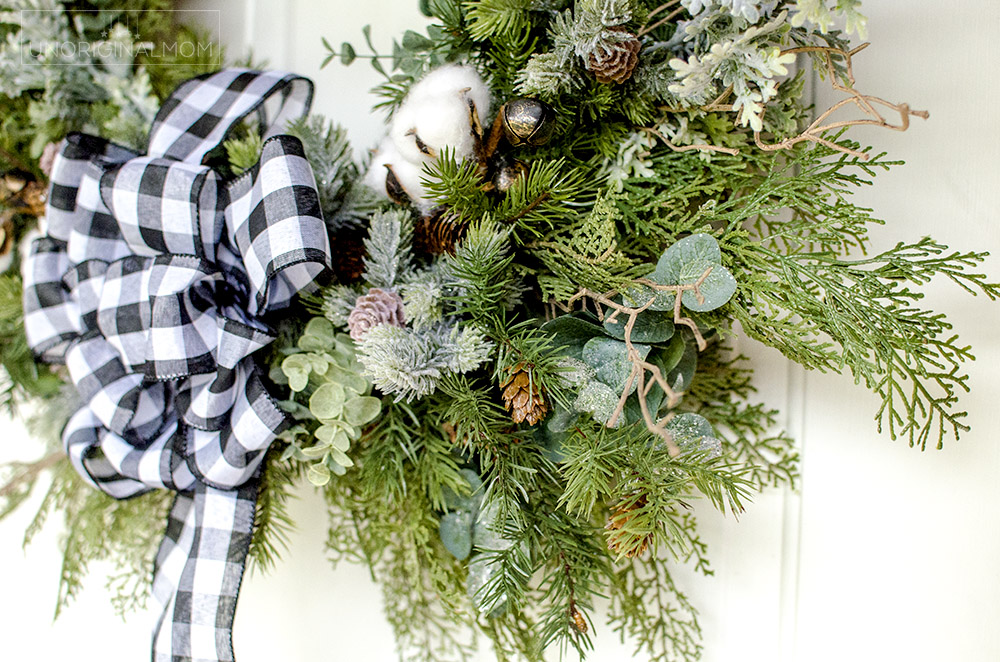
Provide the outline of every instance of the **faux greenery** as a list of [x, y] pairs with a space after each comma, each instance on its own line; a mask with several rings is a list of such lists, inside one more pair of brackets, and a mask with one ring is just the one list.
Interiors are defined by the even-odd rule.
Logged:
[[[483, 634], [501, 659], [540, 660], [549, 649], [588, 652], [594, 628], [611, 627], [649, 660], [693, 660], [701, 651], [697, 609], [671, 579], [678, 562], [712, 573], [689, 501], [701, 497], [725, 513], [738, 513], [765, 487], [795, 487], [798, 457], [793, 439], [775, 427], [778, 413], [751, 402], [753, 367], [728, 344], [738, 330], [811, 370], [846, 372], [880, 396], [879, 428], [917, 448], [937, 447], [966, 429], [957, 396], [968, 387], [962, 365], [972, 356], [942, 315], [921, 307], [921, 286], [941, 274], [966, 291], [997, 299], [1000, 287], [975, 270], [986, 254], [952, 250], [930, 238], [905, 238], [888, 250], [871, 251], [868, 228], [883, 221], [852, 201], [852, 192], [897, 163], [851, 140], [848, 129], [859, 122], [900, 129], [923, 114], [857, 90], [848, 35], [865, 30], [857, 1], [681, 0], [662, 4], [644, 0], [425, 0], [420, 7], [434, 21], [424, 34], [408, 31], [387, 55], [348, 44], [326, 49], [345, 66], [365, 59], [385, 78], [376, 90], [390, 119], [415, 81], [444, 63], [475, 66], [494, 94], [493, 107], [476, 109], [486, 131], [505, 102], [518, 95], [545, 101], [554, 111], [554, 135], [547, 145], [500, 151], [525, 163], [522, 174], [502, 193], [487, 180], [497, 161], [458, 158], [446, 149], [424, 165], [424, 187], [438, 207], [427, 215], [408, 205], [381, 202], [365, 187], [342, 130], [317, 117], [292, 125], [313, 164], [332, 241], [359, 262], [276, 323], [281, 333], [267, 356], [275, 394], [294, 423], [268, 453], [250, 558], [265, 568], [286, 551], [290, 486], [307, 477], [328, 503], [330, 558], [366, 563], [380, 584], [402, 658], [424, 660], [464, 660]], [[122, 609], [141, 601], [145, 568], [158, 541], [167, 497], [155, 494], [122, 504], [86, 490], [56, 454], [33, 464], [8, 466], [0, 514], [19, 506], [44, 470], [53, 469], [53, 482], [29, 536], [53, 509], [65, 510], [69, 523], [59, 605], [74, 594], [89, 561], [115, 557], [127, 570], [112, 586]], [[37, 134], [53, 140], [74, 127], [109, 132], [142, 126], [144, 103], [163, 96], [163, 84], [132, 68], [119, 84], [151, 90], [136, 108], [103, 98], [86, 111], [107, 73], [97, 64], [59, 76], [53, 97], [25, 82], [5, 98], [4, 166], [39, 178]], [[31, 362], [18, 321], [16, 276], [0, 276], [0, 359], [9, 377], [8, 402], [30, 401], [64, 411], [57, 377]], [[860, 117], [834, 124], [822, 109], [810, 121], [795, 60], [814, 67]], [[245, 131], [226, 143], [227, 168], [236, 174], [256, 162], [261, 140]], [[420, 234], [445, 228], [440, 252]], [[58, 30], [79, 29], [68, 4]], [[595, 623], [596, 606], [606, 598], [608, 623]], [[623, 82], [601, 83], [610, 61]], [[94, 522], [115, 523], [107, 538]]]

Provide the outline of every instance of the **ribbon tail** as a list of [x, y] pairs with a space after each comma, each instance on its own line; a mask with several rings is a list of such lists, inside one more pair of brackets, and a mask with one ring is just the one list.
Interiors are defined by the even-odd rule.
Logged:
[[221, 490], [198, 483], [193, 493], [179, 493], [168, 516], [167, 529], [157, 555], [153, 581], [153, 595], [163, 608], [154, 629], [152, 662], [233, 662], [232, 630], [236, 605], [252, 534], [259, 481], [252, 479], [236, 490]]

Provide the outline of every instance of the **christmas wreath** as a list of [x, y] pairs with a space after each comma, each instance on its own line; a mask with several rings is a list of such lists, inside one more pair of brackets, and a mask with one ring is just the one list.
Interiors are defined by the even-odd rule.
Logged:
[[[928, 114], [862, 91], [852, 71], [866, 25], [857, 0], [423, 0], [420, 9], [434, 21], [425, 34], [409, 31], [384, 55], [364, 32], [368, 52], [324, 42], [328, 62], [366, 60], [385, 78], [377, 90], [389, 129], [365, 163], [357, 163], [341, 127], [308, 113], [313, 83], [292, 73], [263, 71], [249, 64], [219, 69], [219, 53], [174, 48], [171, 61], [147, 68], [157, 44], [203, 40], [197, 32], [162, 21], [161, 0], [131, 1], [132, 31], [102, 2], [22, 1], [0, 14], [8, 47], [0, 54], [3, 186], [0, 339], [4, 406], [25, 414], [54, 452], [35, 462], [5, 466], [0, 518], [19, 508], [44, 473], [52, 478], [28, 537], [56, 510], [67, 518], [59, 605], [73, 599], [91, 562], [110, 558], [125, 569], [114, 599], [124, 612], [152, 596], [164, 610], [153, 634], [154, 659], [232, 660], [231, 627], [244, 566], [273, 564], [293, 523], [286, 508], [294, 484], [308, 479], [328, 502], [333, 560], [360, 559], [382, 584], [401, 653], [423, 659], [465, 659], [469, 627], [491, 639], [499, 658], [540, 659], [549, 647], [588, 651], [595, 599], [608, 598], [607, 623], [652, 660], [697, 659], [701, 650], [696, 610], [670, 577], [678, 562], [709, 570], [689, 501], [703, 497], [721, 511], [737, 513], [765, 486], [795, 486], [797, 449], [770, 409], [751, 403], [753, 367], [730, 346], [738, 331], [810, 369], [848, 373], [879, 396], [878, 428], [923, 450], [965, 430], [957, 400], [969, 354], [943, 317], [919, 306], [920, 286], [937, 274], [994, 300], [1000, 288], [976, 270], [986, 253], [954, 251], [928, 237], [869, 254], [868, 229], [880, 221], [849, 196], [895, 162], [849, 138], [852, 125], [903, 129]], [[809, 68], [842, 96], [830, 109], [808, 109], [802, 88]], [[61, 41], [92, 45], [70, 53], [53, 45]]]

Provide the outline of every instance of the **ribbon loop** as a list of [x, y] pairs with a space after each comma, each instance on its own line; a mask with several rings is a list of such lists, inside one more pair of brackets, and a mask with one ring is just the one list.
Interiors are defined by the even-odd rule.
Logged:
[[[229, 632], [252, 520], [257, 471], [270, 444], [288, 422], [265, 388], [252, 354], [274, 340], [263, 316], [290, 303], [295, 294], [312, 288], [330, 263], [330, 249], [312, 171], [298, 139], [278, 134], [264, 141], [260, 162], [236, 180], [226, 182], [202, 162], [236, 123], [256, 111], [266, 136], [279, 131], [287, 120], [307, 111], [312, 83], [289, 73], [227, 70], [182, 83], [156, 116], [146, 156], [82, 133], [68, 136], [54, 162], [48, 210], [49, 236], [36, 240], [24, 264], [25, 327], [30, 347], [45, 361], [65, 362], [85, 404], [67, 423], [63, 441], [76, 470], [98, 488], [119, 499], [162, 487], [195, 496], [178, 496], [175, 509], [191, 539], [164, 538], [162, 554], [172, 559], [186, 553], [182, 573], [174, 561], [157, 566], [156, 593], [166, 586], [163, 621], [171, 613], [169, 633], [159, 628], [154, 639], [154, 659], [232, 660]], [[206, 566], [224, 559], [228, 578], [222, 587], [203, 586]], [[277, 100], [277, 116], [268, 123], [264, 102]]]

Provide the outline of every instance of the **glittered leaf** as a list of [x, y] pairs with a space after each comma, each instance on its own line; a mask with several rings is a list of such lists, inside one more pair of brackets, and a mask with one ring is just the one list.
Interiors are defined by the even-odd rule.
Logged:
[[694, 283], [700, 279], [707, 268], [711, 267], [711, 271], [698, 287], [698, 292], [701, 296], [701, 301], [694, 291], [688, 290], [683, 293], [682, 302], [685, 307], [696, 312], [706, 312], [717, 308], [725, 304], [736, 292], [737, 284], [735, 279], [727, 268], [722, 265], [692, 262], [682, 268], [680, 276], [680, 284]]
[[460, 472], [463, 477], [469, 484], [470, 490], [467, 494], [460, 494], [451, 488], [447, 486], [443, 488], [443, 495], [445, 506], [448, 510], [467, 510], [473, 512], [478, 511], [478, 506], [482, 498], [482, 481], [478, 474], [474, 471], [469, 469], [462, 469]]
[[[628, 356], [628, 349], [625, 342], [609, 338], [593, 338], [585, 344], [582, 354], [582, 359], [595, 370], [595, 378], [619, 393], [622, 392], [632, 371], [633, 365]], [[640, 359], [645, 359], [651, 349], [649, 345], [634, 343], [633, 346], [638, 353]], [[637, 387], [637, 380], [633, 380], [630, 392]]]
[[579, 359], [581, 358], [583, 347], [589, 339], [605, 336], [604, 332], [596, 319], [586, 319], [572, 315], [563, 315], [548, 322], [541, 327], [544, 331], [554, 334], [557, 345], [563, 346], [559, 353]]
[[620, 392], [615, 392], [610, 386], [593, 379], [581, 388], [572, 406], [578, 411], [588, 412], [600, 423], [607, 424], [617, 406], [620, 396]]
[[[649, 343], [667, 342], [674, 334], [674, 324], [672, 311], [671, 313], [648, 310], [638, 314], [631, 333], [632, 342]], [[625, 328], [629, 318], [624, 315], [618, 315], [612, 319], [609, 314], [603, 325], [607, 333], [615, 338], [624, 340], [625, 336]]]
[[683, 450], [690, 450], [706, 452], [713, 456], [718, 456], [721, 452], [721, 442], [716, 438], [715, 433], [710, 423], [702, 416], [692, 413], [682, 413], [672, 418], [666, 425], [666, 429], [671, 435], [675, 443]]
[[471, 533], [473, 517], [472, 513], [468, 511], [449, 512], [442, 516], [439, 525], [439, 535], [446, 549], [459, 560], [465, 560], [469, 555], [472, 548], [472, 533]]

